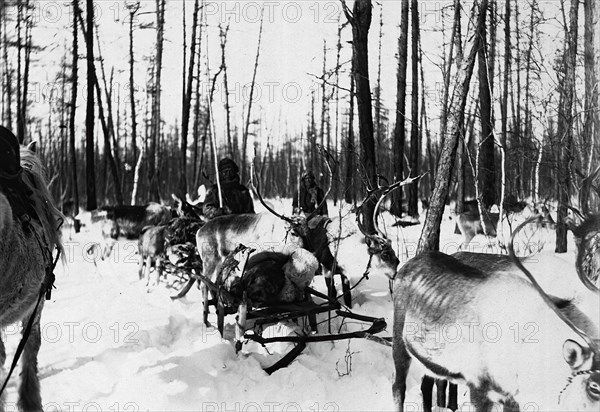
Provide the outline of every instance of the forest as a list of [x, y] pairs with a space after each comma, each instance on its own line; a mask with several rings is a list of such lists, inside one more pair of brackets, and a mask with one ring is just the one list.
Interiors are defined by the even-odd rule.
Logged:
[[[322, 186], [332, 185], [332, 201], [358, 202], [379, 185], [422, 175], [421, 179], [395, 195], [390, 211], [418, 218], [420, 200], [431, 205], [424, 227], [439, 227], [440, 211], [451, 198], [460, 212], [463, 199], [479, 199], [485, 208], [509, 198], [550, 205], [557, 214], [557, 250], [566, 246], [565, 218], [576, 201], [583, 179], [594, 172], [600, 155], [597, 71], [600, 47], [598, 4], [592, 0], [383, 1], [261, 2], [210, 2], [206, 0], [95, 2], [91, 0], [53, 1], [9, 0], [0, 3], [0, 113], [2, 124], [13, 130], [22, 143], [37, 139], [48, 170], [50, 190], [58, 204], [93, 210], [103, 205], [169, 201], [171, 193], [195, 196], [198, 186], [214, 182], [216, 158], [231, 157], [240, 165], [242, 182], [248, 184], [253, 163], [265, 197], [292, 197], [304, 169], [314, 170]], [[303, 98], [291, 113], [267, 97], [268, 76], [287, 62], [301, 66], [308, 55], [314, 71], [305, 71], [302, 80], [283, 87], [288, 107], [299, 87]], [[270, 41], [292, 28], [313, 41], [309, 51], [297, 41], [269, 51]], [[311, 24], [292, 24], [300, 13], [311, 14]], [[426, 242], [435, 248], [435, 234]], [[325, 161], [333, 167], [329, 177]]]

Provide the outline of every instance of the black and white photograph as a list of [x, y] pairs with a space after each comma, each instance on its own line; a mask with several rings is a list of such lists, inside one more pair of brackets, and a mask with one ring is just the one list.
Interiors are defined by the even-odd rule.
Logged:
[[336, 412], [350, 411], [453, 412], [567, 412], [600, 410], [600, 2], [591, 0], [0, 0], [0, 412], [66, 411]]

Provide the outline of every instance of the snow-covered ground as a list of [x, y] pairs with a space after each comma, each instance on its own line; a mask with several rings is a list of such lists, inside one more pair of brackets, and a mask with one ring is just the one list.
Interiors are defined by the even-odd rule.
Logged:
[[[202, 308], [199, 291], [194, 287], [183, 300], [170, 301], [174, 291], [161, 286], [147, 293], [144, 281], [137, 280], [137, 242], [119, 241], [109, 260], [95, 262], [84, 250], [88, 244], [99, 240], [98, 234], [90, 231], [75, 235], [66, 231], [64, 236], [67, 264], [57, 270], [56, 289], [44, 309], [42, 319], [43, 340], [39, 360], [44, 410], [82, 410], [141, 411], [145, 410], [260, 411], [282, 410], [286, 411], [393, 410], [391, 389], [394, 373], [390, 348], [374, 342], [358, 339], [310, 344], [291, 365], [268, 376], [262, 368], [271, 364], [290, 349], [287, 344], [274, 344], [265, 349], [255, 344], [245, 344], [241, 353], [236, 354], [232, 342], [234, 317], [228, 316], [225, 339], [221, 338], [215, 328], [206, 328], [202, 322]], [[355, 313], [386, 318], [389, 328], [379, 336], [391, 336], [392, 306], [387, 279], [373, 273], [354, 290]], [[353, 283], [361, 278], [368, 260], [367, 249], [357, 232], [341, 241], [338, 259]], [[574, 246], [570, 244], [570, 253], [556, 258], [552, 252], [555, 246], [551, 240], [531, 264], [537, 267], [536, 273], [573, 272]], [[414, 254], [421, 229], [420, 225], [402, 229], [391, 227], [392, 217], [384, 213], [389, 233], [403, 263]], [[454, 222], [446, 219], [442, 224], [441, 250], [451, 254], [457, 250], [461, 237], [454, 234]], [[410, 372], [408, 400], [412, 410], [420, 410], [420, 371], [416, 365]], [[4, 331], [9, 360], [15, 350], [20, 334], [16, 326]], [[16, 410], [16, 374], [9, 385], [7, 410]], [[278, 324], [265, 331], [265, 335], [292, 333], [294, 325]], [[346, 235], [355, 232], [354, 215], [346, 215], [342, 221], [342, 232]], [[574, 288], [570, 280], [562, 284], [554, 280], [546, 283], [563, 292]], [[487, 249], [485, 237], [477, 236], [472, 243], [473, 249]], [[314, 287], [324, 291], [323, 278], [316, 278]], [[458, 398], [464, 401], [466, 389], [461, 387]], [[216, 318], [213, 312], [209, 319], [216, 325]], [[330, 211], [338, 212], [330, 205]]]

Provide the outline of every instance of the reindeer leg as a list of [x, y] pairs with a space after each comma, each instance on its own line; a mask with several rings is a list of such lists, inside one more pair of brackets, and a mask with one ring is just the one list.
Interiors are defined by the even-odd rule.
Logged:
[[350, 308], [352, 308], [352, 298], [350, 289], [350, 283], [348, 279], [345, 274], [340, 274], [341, 279], [342, 283], [342, 288], [344, 300], [344, 304]]
[[155, 280], [155, 286], [157, 287], [160, 283], [160, 282], [162, 275], [162, 260], [160, 256], [156, 258], [155, 267], [155, 275], [156, 273]]
[[437, 406], [440, 407], [445, 408], [446, 406], [446, 390], [448, 385], [448, 381], [443, 379], [436, 379], [435, 382], [436, 386], [437, 400]]
[[321, 268], [324, 278], [325, 278], [325, 282], [327, 287], [328, 295], [330, 298], [335, 299], [337, 295], [337, 292], [335, 286], [332, 272], [328, 270], [324, 270], [324, 272]]
[[146, 286], [148, 288], [150, 283], [150, 279], [152, 267], [152, 258], [151, 256], [147, 256], [146, 261], [146, 265], [145, 272], [146, 272], [145, 276], [147, 281]]
[[504, 402], [503, 403], [503, 412], [520, 412], [520, 407], [518, 403], [512, 398], [511, 398]]
[[422, 379], [421, 388], [422, 397], [423, 401], [423, 412], [432, 412], [432, 397], [433, 387], [435, 382], [434, 378], [427, 375], [424, 375]]
[[[5, 378], [6, 379], [4, 367], [4, 364], [6, 360], [6, 353], [4, 344], [1, 338], [1, 333], [0, 335], [0, 385], [5, 383], [4, 382]], [[0, 397], [0, 411], [5, 411], [5, 394], [3, 393]]]
[[203, 298], [203, 320], [206, 327], [210, 327], [211, 325], [209, 321], [208, 322], [209, 306], [209, 293], [208, 288], [202, 281], [201, 285], [201, 289]]
[[24, 347], [22, 358], [22, 363], [21, 382], [18, 390], [19, 396], [18, 406], [21, 411], [42, 411], [42, 405], [39, 380], [38, 374], [37, 358], [41, 343], [41, 336], [40, 323], [41, 311], [43, 307], [43, 300], [39, 307], [29, 336]]
[[456, 411], [458, 410], [458, 389], [457, 384], [451, 383], [449, 384], [448, 397], [448, 401], [447, 408], [455, 412]]
[[394, 401], [396, 406], [396, 410], [403, 412], [406, 393], [406, 380], [411, 362], [411, 358], [406, 348], [403, 338], [403, 333], [405, 318], [405, 311], [397, 304], [394, 315], [394, 321], [393, 334], [394, 338], [393, 343], [393, 356], [395, 367], [395, 380], [392, 389]]
[[492, 412], [494, 404], [487, 396], [488, 390], [488, 385], [484, 384], [476, 388], [474, 385], [469, 385], [471, 401], [474, 407], [477, 412]]
[[139, 268], [138, 272], [139, 280], [142, 280], [144, 276], [144, 264], [145, 258], [140, 252], [139, 259]]

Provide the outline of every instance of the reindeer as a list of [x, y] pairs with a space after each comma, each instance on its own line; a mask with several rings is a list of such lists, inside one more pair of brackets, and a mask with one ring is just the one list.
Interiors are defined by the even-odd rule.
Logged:
[[[533, 406], [538, 410], [597, 410], [600, 404], [600, 353], [597, 342], [580, 329], [591, 330], [597, 339], [597, 325], [574, 318], [574, 307], [568, 302], [549, 298], [521, 262], [514, 257], [511, 244], [509, 248], [513, 257], [465, 253], [449, 256], [439, 252], [428, 252], [415, 257], [402, 267], [396, 277], [394, 287], [394, 358], [396, 369], [396, 379], [393, 387], [394, 399], [399, 410], [404, 410], [406, 378], [411, 359], [417, 359], [432, 375], [456, 382], [465, 382], [470, 389], [472, 401], [478, 411], [490, 411], [494, 402], [502, 403], [505, 410], [515, 411]], [[531, 324], [536, 330], [535, 337], [516, 335], [527, 331], [515, 329]], [[490, 336], [482, 333], [488, 325], [493, 325], [496, 335]], [[452, 330], [454, 334], [441, 337], [443, 330]], [[519, 274], [517, 270], [523, 271], [529, 281]]]
[[[284, 216], [274, 211], [263, 199], [258, 187], [253, 187], [256, 196], [269, 213], [220, 216], [208, 222], [197, 232], [196, 241], [203, 267], [203, 275], [213, 281], [224, 258], [240, 244], [254, 249], [258, 252], [269, 251], [291, 255], [299, 248], [304, 248], [314, 254], [320, 264], [326, 268], [325, 279], [330, 296], [336, 296], [332, 278], [335, 260], [329, 248], [329, 241], [326, 226], [328, 222], [327, 218], [319, 216], [314, 212], [306, 216]], [[391, 246], [390, 242], [375, 224], [379, 234], [366, 234], [370, 257], [370, 267], [393, 279], [399, 261]], [[346, 306], [352, 306], [349, 282], [340, 268], [336, 266], [342, 278], [343, 296]], [[411, 178], [385, 189], [385, 194], [378, 199], [373, 218], [377, 224], [378, 210], [384, 197], [395, 188], [412, 181]], [[202, 285], [204, 296], [204, 323], [208, 324], [207, 318], [209, 302], [205, 285]], [[185, 294], [194, 283], [192, 279], [175, 299]], [[364, 212], [358, 212], [359, 227], [363, 219]], [[324, 203], [331, 189], [331, 184], [322, 201]], [[315, 209], [319, 210], [320, 204]]]
[[[0, 170], [0, 328], [19, 322], [23, 322], [23, 338], [15, 356], [17, 358], [23, 348], [21, 380], [18, 390], [18, 406], [20, 410], [31, 411], [42, 411], [42, 405], [37, 365], [37, 357], [41, 342], [40, 318], [44, 302], [44, 296], [52, 289], [54, 263], [52, 254], [54, 249], [62, 250], [59, 228], [59, 223], [63, 218], [54, 205], [44, 177], [43, 167], [35, 152], [35, 143], [30, 144], [27, 148], [19, 147], [16, 137], [4, 127], [0, 127], [0, 144], [2, 144], [2, 166]], [[4, 344], [0, 341], [0, 411], [5, 409], [3, 393], [12, 370], [12, 366], [7, 377], [4, 372], [6, 356]], [[7, 143], [12, 146], [7, 155]]]
[[[386, 186], [379, 186], [373, 190], [368, 190], [365, 198], [357, 211], [356, 217], [358, 228], [365, 237], [365, 241], [367, 245], [370, 258], [369, 261], [369, 267], [373, 267], [372, 260], [376, 258], [375, 269], [391, 280], [395, 276], [397, 268], [400, 262], [396, 254], [391, 245], [391, 241], [381, 229], [378, 223], [378, 218], [381, 206], [388, 195], [394, 190], [404, 185], [409, 184], [419, 178], [409, 178], [403, 181]], [[367, 231], [366, 219], [370, 219], [371, 225], [375, 230], [375, 234]], [[370, 204], [375, 204], [372, 216], [368, 213]]]
[[[171, 194], [175, 204], [173, 211], [178, 215], [167, 223], [155, 226], [145, 226], [141, 231], [138, 242], [139, 260], [139, 279], [147, 278], [146, 287], [150, 290], [151, 283], [156, 287], [159, 283], [163, 272], [165, 260], [179, 257], [177, 252], [182, 249], [188, 249], [186, 243], [194, 240], [189, 239], [190, 235], [193, 237], [198, 228], [204, 223], [204, 217], [200, 209], [190, 204], [186, 200], [178, 198], [175, 194]], [[155, 266], [155, 275], [151, 279], [150, 274], [152, 266]], [[182, 246], [175, 251], [176, 246]]]
[[[163, 269], [163, 262], [165, 251], [165, 238], [168, 225], [162, 225], [160, 226], [148, 226], [143, 229], [138, 242], [139, 262], [139, 279], [142, 280], [145, 272], [147, 280], [146, 286], [149, 292], [151, 282], [155, 287], [159, 284]], [[153, 282], [151, 280], [151, 270], [154, 262], [155, 274]]]
[[[335, 260], [329, 248], [329, 241], [326, 228], [327, 218], [317, 216], [315, 212], [305, 216], [297, 216], [287, 217], [276, 212], [265, 202], [261, 195], [258, 187], [253, 187], [256, 195], [269, 213], [229, 215], [215, 217], [198, 230], [196, 237], [196, 242], [203, 268], [203, 275], [214, 282], [220, 266], [226, 257], [240, 244], [254, 249], [259, 253], [265, 251], [277, 252], [289, 255], [293, 254], [296, 249], [303, 248], [314, 254], [317, 259], [326, 269], [326, 282], [330, 291]], [[337, 267], [338, 272], [342, 277], [345, 303], [351, 306], [351, 298], [349, 292], [349, 283], [341, 268]], [[204, 323], [209, 324], [207, 319], [209, 302], [206, 285], [201, 285], [204, 297]], [[192, 279], [182, 292], [187, 292], [193, 283]], [[332, 186], [330, 186], [321, 202], [325, 202]]]
[[[599, 313], [600, 302], [596, 293], [589, 293], [588, 288], [594, 292], [598, 290], [587, 280], [595, 274], [597, 278], [600, 265], [596, 264], [594, 268], [583, 269], [581, 262], [594, 262], [594, 252], [597, 263], [600, 257], [591, 240], [595, 238], [597, 243], [600, 229], [600, 219], [595, 215], [589, 213], [587, 198], [591, 188], [591, 184], [598, 171], [584, 180], [580, 192], [579, 203], [584, 212], [571, 208], [583, 222], [579, 225], [570, 219], [567, 224], [574, 234], [578, 248], [576, 271], [582, 282], [579, 286], [577, 282], [570, 283], [576, 288], [571, 291], [576, 295], [565, 295], [564, 287], [543, 272], [535, 272], [537, 278], [545, 280], [544, 289], [554, 292], [556, 296], [548, 295], [553, 305], [571, 322], [578, 328], [597, 339], [599, 335], [599, 319], [590, 319], [585, 313]], [[499, 255], [463, 252], [458, 252], [452, 256], [461, 262], [484, 272], [490, 272], [497, 276], [502, 276], [508, 272], [518, 276], [524, 274], [512, 258], [505, 255]], [[535, 221], [536, 226], [555, 225], [545, 204], [540, 202], [535, 209], [536, 217], [532, 217], [529, 221]], [[421, 387], [423, 397], [424, 411], [431, 411], [431, 392], [435, 380], [425, 375]], [[447, 381], [438, 378], [435, 382], [438, 390], [438, 406], [446, 407], [446, 393]], [[455, 411], [458, 407], [456, 402], [457, 390], [455, 383], [450, 388], [450, 395], [447, 407]], [[587, 312], [581, 311], [583, 306]], [[588, 245], [584, 245], [587, 239]]]
[[[482, 209], [480, 213], [477, 199], [464, 202], [464, 212], [456, 214], [456, 219], [455, 234], [461, 234], [463, 238], [460, 249], [465, 249], [476, 235], [483, 234], [492, 237], [497, 237], [497, 229], [501, 214]], [[553, 228], [554, 222], [546, 205], [542, 203], [530, 205], [523, 201], [519, 201], [513, 196], [507, 196], [503, 204], [503, 214], [508, 225], [509, 230], [512, 230], [514, 219], [518, 216], [527, 218], [533, 215], [540, 215], [537, 220], [537, 228]]]
[[580, 191], [579, 204], [581, 211], [571, 207], [580, 223], [571, 218], [566, 221], [567, 226], [574, 234], [578, 252], [576, 262], [577, 272], [580, 279], [587, 288], [593, 291], [600, 291], [600, 213], [591, 214], [589, 208], [589, 196], [592, 186], [600, 197], [600, 192], [593, 184], [594, 179], [600, 174], [600, 166], [598, 166], [594, 172], [583, 180]]

